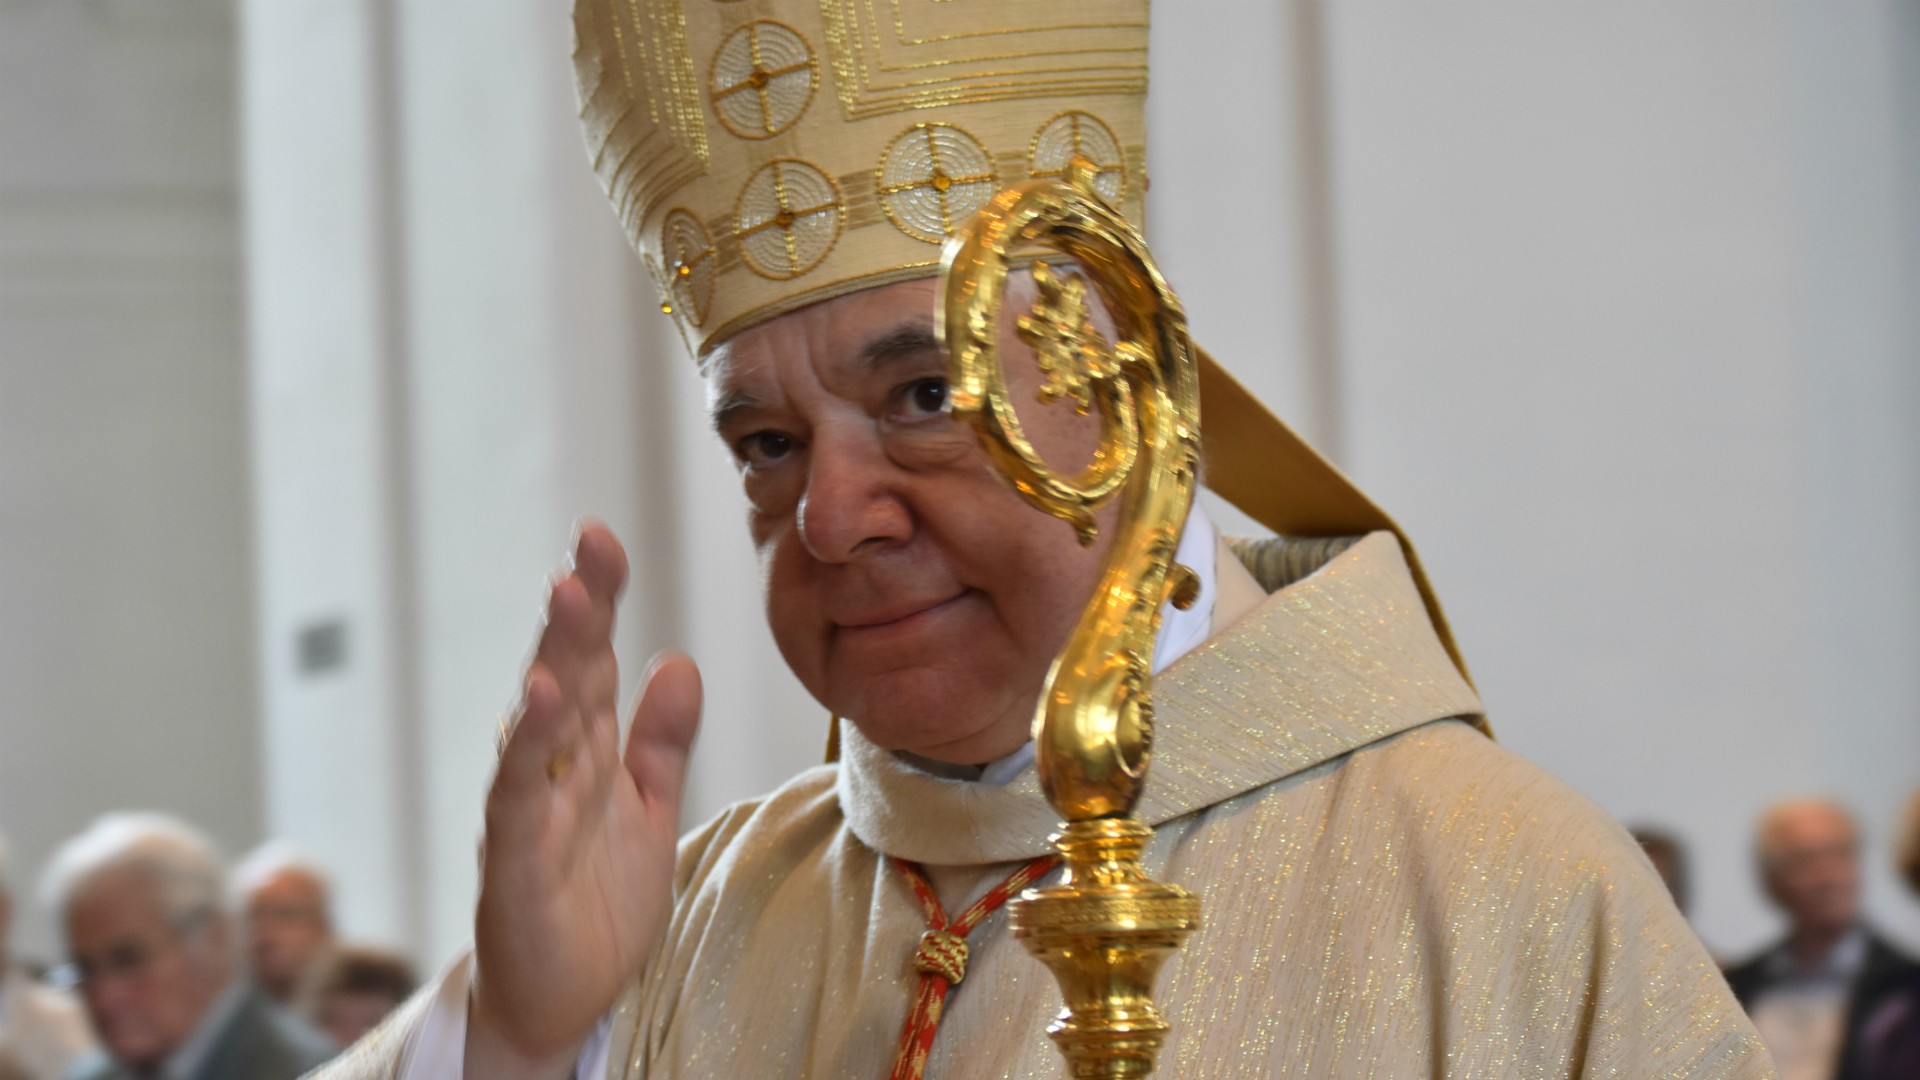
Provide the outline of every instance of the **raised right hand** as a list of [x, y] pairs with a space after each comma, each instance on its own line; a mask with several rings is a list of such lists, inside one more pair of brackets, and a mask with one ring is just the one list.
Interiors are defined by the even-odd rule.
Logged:
[[617, 713], [618, 671], [611, 640], [615, 602], [626, 578], [626, 558], [608, 529], [591, 522], [580, 529], [571, 571], [554, 583], [547, 601], [546, 621], [487, 800], [465, 1067], [467, 1080], [569, 1074], [580, 1045], [657, 948], [670, 917], [680, 798], [702, 699], [699, 673], [690, 658], [673, 652], [656, 659], [644, 685], [624, 751], [620, 744]]

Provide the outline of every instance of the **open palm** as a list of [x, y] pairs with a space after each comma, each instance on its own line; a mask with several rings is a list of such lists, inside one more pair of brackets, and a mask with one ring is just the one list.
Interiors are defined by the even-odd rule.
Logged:
[[517, 1073], [570, 1070], [575, 1050], [658, 946], [670, 915], [675, 847], [687, 758], [698, 725], [701, 691], [697, 668], [684, 654], [665, 654], [649, 671], [623, 751], [617, 714], [618, 670], [612, 643], [615, 602], [626, 578], [626, 558], [618, 542], [604, 526], [589, 523], [580, 531], [571, 571], [552, 584], [544, 626], [487, 801], [469, 1035], [469, 1078], [493, 1071], [473, 1068], [475, 1053], [511, 1059]]

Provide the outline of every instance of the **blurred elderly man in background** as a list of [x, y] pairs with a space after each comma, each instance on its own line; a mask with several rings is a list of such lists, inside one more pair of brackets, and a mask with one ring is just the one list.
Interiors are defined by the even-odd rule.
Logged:
[[259, 847], [234, 869], [233, 889], [239, 909], [244, 913], [250, 976], [263, 992], [282, 1003], [291, 1003], [304, 978], [334, 942], [329, 883], [321, 869], [285, 843], [274, 841]]
[[0, 838], [0, 1060], [13, 1075], [26, 1080], [52, 1080], [62, 1076], [93, 1048], [93, 1040], [79, 1005], [66, 995], [36, 983], [26, 972], [15, 967], [7, 950], [13, 909], [13, 898], [8, 853], [4, 838]]
[[162, 814], [107, 814], [57, 852], [46, 875], [46, 898], [61, 920], [86, 1007], [106, 1054], [75, 1072], [76, 1080], [116, 1080], [123, 1077], [175, 1080], [291, 1080], [328, 1059], [333, 1050], [323, 1037], [235, 976], [231, 921], [223, 908], [224, 874], [211, 846], [195, 831]]
[[1758, 867], [1766, 894], [1788, 919], [1787, 936], [1752, 959], [1727, 971], [1728, 981], [1774, 1055], [1783, 1080], [1832, 1080], [1856, 1051], [1853, 1044], [1864, 1019], [1876, 1011], [1889, 979], [1911, 963], [1863, 924], [1860, 900], [1859, 828], [1849, 811], [1824, 799], [1800, 799], [1776, 804], [1765, 812], [1755, 833]]
[[[1873, 987], [1876, 1004], [1866, 1015], [1849, 1056], [1842, 1080], [1913, 1080], [1920, 1075], [1920, 963], [1888, 975], [1882, 984]], [[1916, 791], [1908, 802], [1901, 833], [1896, 846], [1896, 863], [1908, 887], [1920, 898], [1920, 791]]]

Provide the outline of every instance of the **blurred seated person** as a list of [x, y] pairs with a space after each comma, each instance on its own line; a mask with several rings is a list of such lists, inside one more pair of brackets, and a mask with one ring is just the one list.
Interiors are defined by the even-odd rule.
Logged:
[[223, 908], [224, 874], [212, 848], [198, 833], [172, 818], [153, 813], [117, 813], [104, 816], [57, 852], [46, 874], [46, 898], [63, 925], [68, 953], [88, 1012], [105, 1052], [71, 1074], [77, 1080], [290, 1080], [326, 1061], [334, 1052], [323, 1036], [235, 975], [232, 920]]
[[368, 947], [344, 947], [326, 954], [313, 968], [301, 993], [302, 1013], [339, 1046], [350, 1046], [370, 1031], [413, 994], [419, 982], [408, 960], [394, 953]]
[[[1920, 1077], [1920, 964], [1889, 976], [1884, 992], [1876, 996], [1879, 1003], [1868, 1016], [1856, 1041], [1857, 1048], [1843, 1075], [1848, 1080], [1913, 1080]], [[1908, 886], [1920, 898], [1920, 792], [1916, 792], [1909, 802], [1897, 849], [1898, 866]]]
[[1755, 834], [1758, 868], [1766, 894], [1788, 919], [1787, 935], [1757, 956], [1728, 970], [1727, 980], [1773, 1054], [1782, 1080], [1831, 1080], [1841, 1074], [1842, 1063], [1852, 1051], [1852, 1037], [1878, 1005], [1887, 978], [1910, 962], [1862, 923], [1860, 897], [1859, 829], [1849, 811], [1823, 798], [1782, 802], [1766, 810]]
[[1639, 827], [1630, 830], [1630, 835], [1639, 844], [1668, 890], [1679, 910], [1685, 915], [1689, 905], [1688, 869], [1684, 847], [1673, 834], [1659, 828]]
[[291, 1004], [307, 973], [333, 944], [330, 886], [323, 872], [284, 842], [272, 841], [253, 851], [235, 868], [233, 890], [245, 919], [247, 956], [252, 980], [264, 993], [284, 1004]]
[[13, 907], [13, 897], [5, 839], [0, 838], [0, 1061], [0, 1080], [56, 1080], [93, 1049], [93, 1039], [79, 1004], [66, 995], [38, 983], [28, 972], [14, 963], [7, 950]]

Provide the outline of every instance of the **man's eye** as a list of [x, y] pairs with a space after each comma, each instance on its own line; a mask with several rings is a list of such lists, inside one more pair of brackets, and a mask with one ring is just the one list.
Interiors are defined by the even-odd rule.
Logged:
[[907, 387], [906, 401], [914, 410], [925, 413], [938, 413], [946, 408], [948, 396], [948, 384], [944, 378], [929, 378], [916, 381]]
[[782, 459], [793, 450], [793, 439], [778, 432], [764, 431], [745, 436], [736, 445], [736, 455], [748, 465], [765, 465]]

